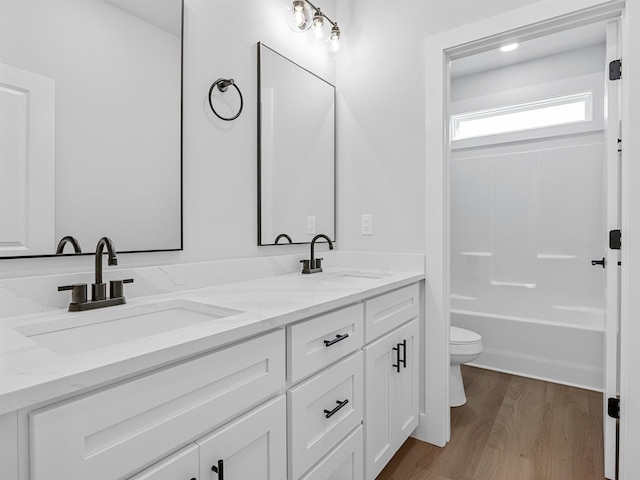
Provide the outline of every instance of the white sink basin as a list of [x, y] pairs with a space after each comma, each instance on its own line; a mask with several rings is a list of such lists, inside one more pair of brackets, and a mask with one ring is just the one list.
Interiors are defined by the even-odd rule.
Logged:
[[103, 310], [98, 310], [82, 313], [72, 313], [62, 319], [24, 326], [17, 329], [18, 332], [53, 352], [63, 355], [71, 355], [175, 330], [192, 326], [204, 324], [223, 318], [242, 313], [238, 311], [186, 300], [169, 300], [152, 304], [128, 307], [108, 307]]

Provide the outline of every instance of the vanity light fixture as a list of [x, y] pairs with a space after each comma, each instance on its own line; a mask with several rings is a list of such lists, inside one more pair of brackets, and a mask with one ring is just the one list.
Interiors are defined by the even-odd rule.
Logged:
[[325, 15], [320, 9], [307, 0], [288, 0], [288, 7], [289, 23], [290, 27], [294, 32], [301, 33], [311, 30], [311, 43], [319, 45], [329, 42], [329, 52], [333, 57], [344, 47], [345, 39], [344, 35], [338, 26], [338, 24]]
[[516, 50], [519, 46], [519, 44], [517, 43], [511, 43], [513, 44], [508, 44], [501, 47], [500, 46], [500, 51], [503, 52], [508, 52]]

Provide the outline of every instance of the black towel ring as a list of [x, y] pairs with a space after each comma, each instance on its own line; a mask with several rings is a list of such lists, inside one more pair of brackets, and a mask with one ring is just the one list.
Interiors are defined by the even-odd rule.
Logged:
[[[209, 99], [209, 104], [214, 114], [219, 118], [225, 121], [230, 121], [234, 120], [239, 117], [242, 111], [243, 107], [243, 97], [241, 91], [235, 83], [233, 79], [226, 79], [220, 78], [213, 83], [210, 88], [208, 97]], [[222, 116], [215, 110], [211, 96], [216, 85], [220, 92], [226, 92], [229, 86], [233, 86], [236, 90], [240, 98], [240, 107], [238, 112], [232, 117], [227, 118]]]

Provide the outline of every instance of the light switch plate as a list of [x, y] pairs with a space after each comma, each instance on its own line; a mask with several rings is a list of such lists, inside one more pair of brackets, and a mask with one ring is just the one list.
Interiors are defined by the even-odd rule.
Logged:
[[361, 217], [361, 234], [364, 235], [371, 235], [373, 234], [372, 227], [372, 215], [370, 214], [363, 214]]
[[316, 216], [307, 216], [307, 234], [316, 234]]

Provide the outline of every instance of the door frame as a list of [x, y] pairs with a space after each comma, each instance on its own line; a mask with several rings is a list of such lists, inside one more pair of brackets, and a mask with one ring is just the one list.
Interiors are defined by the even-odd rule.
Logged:
[[494, 47], [515, 37], [538, 36], [542, 32], [550, 33], [575, 25], [621, 16], [623, 73], [622, 90], [624, 101], [621, 111], [623, 144], [622, 163], [622, 214], [621, 229], [623, 233], [621, 299], [621, 419], [620, 480], [631, 480], [634, 473], [640, 472], [640, 456], [633, 454], [640, 446], [640, 382], [634, 376], [630, 366], [640, 364], [640, 348], [634, 352], [632, 338], [640, 338], [640, 321], [631, 324], [630, 318], [640, 318], [640, 296], [628, 294], [640, 288], [640, 256], [629, 250], [629, 245], [640, 244], [640, 188], [632, 188], [640, 179], [640, 162], [633, 164], [629, 158], [640, 155], [640, 136], [632, 137], [631, 132], [640, 132], [640, 112], [627, 107], [640, 104], [640, 63], [626, 52], [640, 52], [640, 31], [628, 27], [640, 25], [640, 4], [621, 0], [574, 0], [565, 2], [542, 0], [534, 4], [425, 38], [426, 72], [426, 193], [425, 272], [426, 276], [425, 301], [425, 364], [424, 375], [425, 403], [423, 417], [414, 437], [443, 447], [450, 439], [450, 414], [448, 394], [450, 303], [449, 226], [448, 115], [450, 77], [449, 62], [456, 57]]

